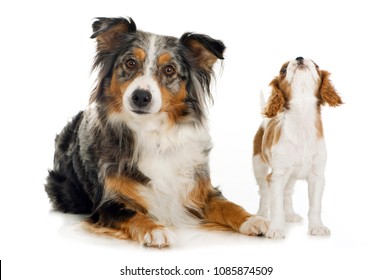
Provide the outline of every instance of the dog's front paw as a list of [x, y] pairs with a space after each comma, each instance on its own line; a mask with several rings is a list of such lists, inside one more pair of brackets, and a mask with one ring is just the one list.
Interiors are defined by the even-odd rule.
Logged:
[[326, 226], [320, 225], [322, 226], [311, 226], [309, 227], [309, 231], [310, 235], [319, 236], [328, 236], [330, 235], [330, 231]]
[[158, 247], [160, 248], [169, 246], [173, 244], [175, 239], [175, 234], [171, 231], [165, 228], [158, 228], [148, 232], [144, 235], [143, 242], [144, 245], [150, 247]]
[[280, 239], [285, 238], [285, 231], [282, 229], [269, 229], [266, 233], [266, 237], [270, 238], [271, 239]]
[[267, 219], [260, 216], [252, 216], [249, 218], [244, 222], [242, 224], [239, 229], [240, 233], [248, 235], [262, 235], [266, 233], [268, 229], [269, 225], [269, 223]]

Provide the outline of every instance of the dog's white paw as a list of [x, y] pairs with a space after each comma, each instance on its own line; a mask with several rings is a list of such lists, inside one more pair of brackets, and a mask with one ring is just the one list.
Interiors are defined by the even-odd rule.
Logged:
[[171, 231], [165, 228], [160, 228], [162, 229], [155, 229], [151, 231], [146, 233], [143, 240], [143, 244], [149, 247], [158, 247], [160, 248], [169, 246], [173, 244], [175, 239], [175, 234]]
[[312, 226], [309, 228], [309, 232], [311, 235], [318, 236], [328, 236], [330, 235], [330, 231], [327, 227], [322, 225], [323, 226]]
[[268, 231], [269, 223], [267, 219], [260, 216], [252, 216], [246, 220], [240, 227], [239, 229], [240, 233], [248, 235], [259, 235], [264, 234]]
[[300, 222], [302, 221], [302, 217], [299, 215], [293, 212], [293, 213], [286, 214], [285, 217], [286, 222]]
[[266, 238], [267, 237], [271, 239], [280, 239], [285, 238], [285, 231], [281, 229], [269, 229], [266, 234]]

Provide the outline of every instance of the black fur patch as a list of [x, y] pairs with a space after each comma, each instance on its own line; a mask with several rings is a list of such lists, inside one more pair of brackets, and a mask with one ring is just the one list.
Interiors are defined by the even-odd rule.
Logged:
[[[63, 130], [60, 135], [57, 136], [55, 141], [56, 147], [54, 159], [54, 166], [53, 170], [49, 172], [45, 189], [51, 200], [55, 209], [67, 213], [86, 214], [91, 213], [93, 206], [93, 198], [94, 194], [89, 192], [85, 187], [93, 185], [83, 167], [79, 153], [80, 148], [78, 138], [78, 131], [84, 112], [80, 112]], [[94, 184], [98, 183], [95, 177]], [[95, 188], [90, 188], [91, 192]]]
[[119, 224], [128, 220], [133, 217], [136, 213], [136, 211], [131, 210], [127, 208], [124, 204], [110, 201], [103, 204], [90, 216], [89, 221], [94, 224], [98, 224], [101, 226], [105, 227], [118, 228]]

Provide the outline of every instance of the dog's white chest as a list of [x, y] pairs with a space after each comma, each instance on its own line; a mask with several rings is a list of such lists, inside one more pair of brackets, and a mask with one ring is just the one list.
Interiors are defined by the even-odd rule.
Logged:
[[147, 133], [144, 138], [144, 142], [140, 148], [140, 158], [138, 164], [139, 170], [151, 180], [149, 184], [143, 189], [142, 194], [147, 202], [150, 215], [162, 224], [170, 226], [178, 226], [198, 223], [198, 221], [188, 214], [185, 208], [187, 199], [196, 184], [195, 177], [196, 168], [208, 163], [208, 155], [206, 151], [210, 150], [211, 146], [210, 138], [206, 130], [196, 130], [185, 127], [179, 130], [173, 131], [166, 133]]

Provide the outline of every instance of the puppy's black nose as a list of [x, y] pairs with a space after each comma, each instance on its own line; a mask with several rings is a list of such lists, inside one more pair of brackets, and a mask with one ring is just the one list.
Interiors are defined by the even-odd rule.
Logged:
[[151, 102], [152, 98], [152, 96], [150, 92], [145, 90], [139, 89], [137, 90], [135, 90], [132, 95], [132, 100], [133, 104], [139, 108], [141, 108], [145, 107]]
[[305, 59], [302, 57], [298, 57], [297, 56], [296, 61], [301, 62]]

